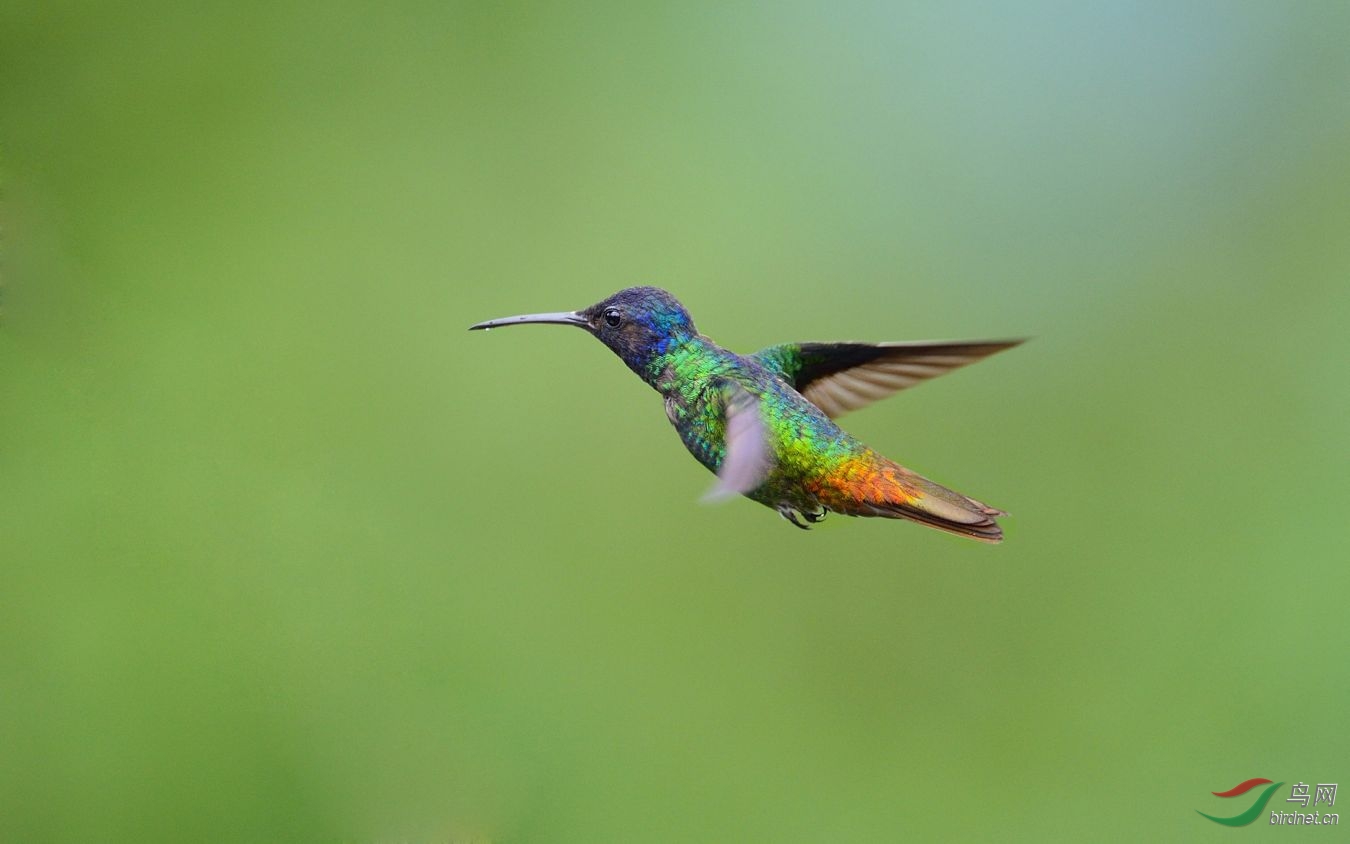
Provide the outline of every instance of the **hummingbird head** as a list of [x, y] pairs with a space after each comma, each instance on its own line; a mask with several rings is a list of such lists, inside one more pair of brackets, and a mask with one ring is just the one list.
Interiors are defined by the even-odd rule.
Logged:
[[585, 328], [619, 356], [634, 371], [645, 377], [648, 364], [672, 345], [697, 334], [691, 318], [680, 302], [665, 290], [654, 287], [632, 287], [621, 290], [598, 303], [580, 311], [523, 315], [492, 320], [473, 325], [469, 330], [483, 330], [510, 325], [537, 323], [564, 324]]

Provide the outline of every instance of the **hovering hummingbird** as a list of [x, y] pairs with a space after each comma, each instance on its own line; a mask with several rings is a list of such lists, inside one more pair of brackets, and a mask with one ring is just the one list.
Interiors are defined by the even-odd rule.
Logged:
[[904, 518], [955, 534], [991, 543], [1002, 541], [1002, 532], [994, 517], [1007, 514], [933, 482], [884, 457], [842, 430], [833, 420], [881, 398], [1013, 346], [1023, 341], [870, 343], [803, 343], [772, 346], [745, 357], [723, 348], [698, 332], [688, 312], [672, 294], [655, 287], [629, 287], [582, 311], [513, 316], [474, 324], [470, 331], [533, 323], [572, 325], [587, 330], [618, 355], [638, 376], [664, 396], [666, 415], [693, 456], [719, 478], [707, 498], [716, 500], [740, 494], [774, 509], [802, 530], [823, 519], [827, 511], [853, 516]]

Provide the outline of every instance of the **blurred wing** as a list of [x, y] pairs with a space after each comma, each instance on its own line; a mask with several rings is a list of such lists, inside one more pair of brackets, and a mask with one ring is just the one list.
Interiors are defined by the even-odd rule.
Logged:
[[782, 377], [806, 398], [833, 419], [921, 382], [941, 375], [1021, 343], [1022, 339], [994, 341], [954, 342], [850, 343], [806, 343], [775, 346], [760, 351], [753, 356], [764, 366]]
[[703, 501], [720, 501], [735, 495], [747, 493], [759, 487], [767, 474], [770, 464], [767, 429], [761, 413], [759, 399], [738, 385], [728, 382], [726, 386], [725, 435], [725, 452], [714, 487], [704, 496]]

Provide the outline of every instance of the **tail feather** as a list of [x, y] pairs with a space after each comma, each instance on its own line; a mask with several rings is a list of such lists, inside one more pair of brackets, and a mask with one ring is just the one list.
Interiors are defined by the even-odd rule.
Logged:
[[980, 511], [982, 518], [974, 522], [960, 522], [944, 518], [925, 511], [922, 506], [922, 499], [910, 504], [870, 505], [871, 513], [858, 512], [853, 515], [901, 518], [913, 521], [953, 534], [993, 544], [1003, 542], [1003, 531], [993, 517], [1006, 514], [996, 510], [992, 510], [988, 512]]
[[857, 516], [907, 519], [950, 533], [989, 543], [1002, 542], [1004, 532], [994, 519], [1007, 513], [944, 487], [889, 461], [884, 464], [866, 483], [850, 485], [842, 499], [828, 502], [829, 509]]

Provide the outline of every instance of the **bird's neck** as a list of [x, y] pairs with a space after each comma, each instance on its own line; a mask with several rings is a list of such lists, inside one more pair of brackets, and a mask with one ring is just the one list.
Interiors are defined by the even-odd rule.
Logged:
[[630, 364], [635, 372], [646, 382], [663, 395], [679, 390], [690, 383], [716, 374], [727, 367], [730, 353], [702, 335], [691, 334], [671, 336], [657, 344], [639, 365]]

